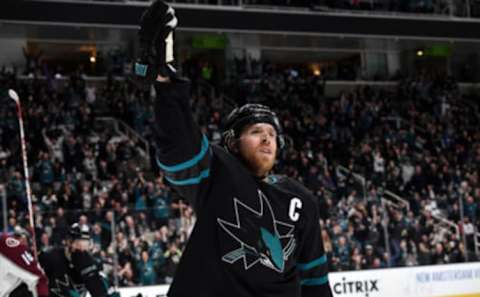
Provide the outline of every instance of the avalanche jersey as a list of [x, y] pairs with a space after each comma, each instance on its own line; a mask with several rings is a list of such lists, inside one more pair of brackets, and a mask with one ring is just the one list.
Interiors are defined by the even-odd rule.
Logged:
[[27, 247], [18, 240], [13, 237], [6, 235], [0, 235], [0, 296], [7, 296], [24, 282], [34, 297], [41, 296], [48, 296], [48, 286], [47, 279], [37, 262], [27, 249]]
[[202, 135], [193, 119], [190, 108], [188, 83], [156, 83], [157, 97], [155, 105], [157, 156], [157, 162], [169, 184], [193, 205], [197, 215], [197, 220], [167, 296], [174, 297], [259, 297], [283, 296], [288, 297], [332, 297], [327, 276], [327, 259], [323, 249], [316, 198], [299, 183], [289, 178], [276, 176], [260, 179], [252, 175], [239, 159], [219, 146], [210, 144], [206, 136]]

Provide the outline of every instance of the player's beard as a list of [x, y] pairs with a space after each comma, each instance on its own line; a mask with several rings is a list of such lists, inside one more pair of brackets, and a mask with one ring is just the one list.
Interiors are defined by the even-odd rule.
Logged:
[[271, 155], [263, 154], [257, 150], [249, 152], [244, 152], [240, 155], [242, 160], [252, 173], [259, 177], [265, 177], [268, 173], [273, 168], [275, 161], [275, 155]]

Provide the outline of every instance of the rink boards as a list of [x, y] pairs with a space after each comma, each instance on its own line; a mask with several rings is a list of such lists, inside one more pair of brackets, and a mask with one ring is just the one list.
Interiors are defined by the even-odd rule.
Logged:
[[[407, 268], [401, 268], [368, 270], [345, 272], [337, 272], [329, 274], [330, 285], [336, 297], [455, 297], [480, 297], [480, 262], [472, 262], [472, 263], [429, 266], [422, 266]], [[160, 285], [154, 286], [123, 288], [119, 289], [121, 297], [137, 297], [137, 293], [141, 293], [143, 297], [165, 297], [168, 290], [168, 285]]]

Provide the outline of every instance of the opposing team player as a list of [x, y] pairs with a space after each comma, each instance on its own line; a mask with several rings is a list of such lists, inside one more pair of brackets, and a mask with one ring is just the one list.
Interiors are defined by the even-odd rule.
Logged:
[[90, 231], [88, 226], [75, 223], [70, 227], [68, 240], [65, 247], [55, 248], [47, 252], [40, 254], [39, 261], [49, 279], [49, 291], [51, 297], [76, 297], [85, 296], [87, 290], [92, 297], [117, 297], [119, 293], [109, 291], [109, 286], [105, 279], [100, 275], [100, 268], [98, 264], [89, 253], [90, 241]]
[[321, 240], [317, 199], [301, 184], [287, 177], [269, 175], [277, 156], [284, 143], [281, 126], [275, 113], [264, 105], [250, 104], [236, 109], [228, 116], [224, 136], [225, 148], [211, 144], [193, 120], [189, 100], [189, 82], [178, 78], [172, 65], [173, 31], [177, 23], [173, 9], [160, 1], [155, 1], [142, 17], [139, 34], [142, 54], [135, 67], [137, 76], [146, 79], [156, 77], [155, 125], [158, 163], [169, 183], [194, 206], [198, 218], [168, 294], [171, 297], [223, 297], [227, 296], [244, 297], [262, 296], [311, 297], [332, 296], [327, 275], [327, 260]]
[[48, 297], [48, 282], [44, 273], [33, 256], [29, 251], [27, 246], [17, 237], [6, 234], [0, 234], [0, 296], [5, 297]]

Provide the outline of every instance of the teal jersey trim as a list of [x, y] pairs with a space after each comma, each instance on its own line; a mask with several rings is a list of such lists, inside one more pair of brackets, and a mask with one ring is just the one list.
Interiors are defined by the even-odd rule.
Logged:
[[267, 177], [267, 181], [269, 184], [273, 184], [277, 183], [279, 179], [278, 178], [277, 176], [271, 175]]
[[143, 64], [135, 63], [135, 73], [136, 75], [145, 77], [147, 73], [147, 71], [148, 65]]
[[299, 269], [303, 271], [308, 270], [309, 270], [315, 267], [326, 263], [327, 262], [327, 258], [326, 255], [321, 256], [321, 257], [307, 263], [297, 263], [298, 270]]
[[317, 278], [310, 278], [302, 280], [301, 281], [301, 285], [308, 286], [322, 285], [328, 283], [328, 276], [329, 275]]
[[209, 177], [210, 171], [210, 169], [205, 169], [207, 170], [203, 170], [197, 177], [189, 178], [190, 179], [176, 180], [172, 179], [166, 176], [165, 177], [168, 181], [174, 185], [180, 186], [189, 185], [199, 184], [200, 183], [202, 179]]
[[70, 297], [80, 297], [80, 295], [76, 290], [72, 289], [73, 290], [69, 290], [69, 293]]
[[102, 282], [104, 287], [107, 292], [108, 292], [109, 288], [109, 286], [107, 281], [103, 276], [102, 278]]
[[209, 142], [206, 136], [204, 134], [203, 136], [201, 149], [199, 153], [191, 159], [187, 161], [180, 163], [176, 165], [170, 166], [163, 164], [157, 159], [157, 163], [160, 168], [165, 171], [169, 173], [172, 173], [187, 169], [194, 166], [202, 160], [207, 152], [209, 147]]

